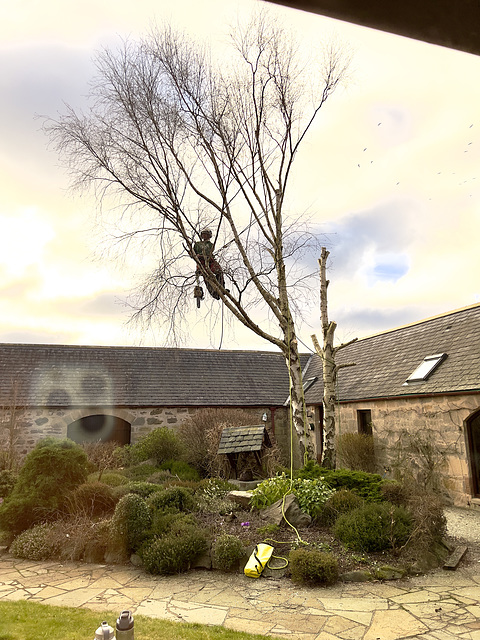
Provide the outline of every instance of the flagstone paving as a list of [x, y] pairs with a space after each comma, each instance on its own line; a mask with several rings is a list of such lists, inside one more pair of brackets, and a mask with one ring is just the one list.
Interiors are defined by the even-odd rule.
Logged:
[[26, 600], [55, 605], [83, 607], [99, 611], [112, 610], [112, 621], [122, 609], [129, 609], [134, 614], [185, 622], [194, 622], [295, 640], [480, 640], [480, 563], [462, 567], [453, 572], [440, 569], [427, 575], [396, 582], [342, 583], [330, 588], [308, 588], [295, 585], [286, 579], [248, 578], [243, 575], [229, 575], [204, 570], [173, 576], [151, 576], [134, 566], [97, 565], [78, 563], [37, 562], [17, 559], [4, 553], [0, 558], [0, 602]]

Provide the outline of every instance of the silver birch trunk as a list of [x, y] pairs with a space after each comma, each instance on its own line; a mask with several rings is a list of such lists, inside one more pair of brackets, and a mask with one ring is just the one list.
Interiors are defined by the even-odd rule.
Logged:
[[327, 291], [329, 283], [326, 277], [326, 264], [329, 253], [323, 246], [320, 259], [318, 260], [320, 273], [320, 299], [321, 321], [323, 340], [323, 347], [321, 347], [315, 335], [311, 335], [317, 354], [322, 358], [323, 368], [323, 447], [322, 466], [329, 469], [335, 469], [336, 465], [336, 413], [337, 391], [337, 373], [340, 368], [353, 365], [352, 363], [340, 365], [336, 365], [336, 354], [339, 349], [343, 348], [354, 341], [334, 347], [334, 335], [337, 324], [328, 320], [328, 302]]

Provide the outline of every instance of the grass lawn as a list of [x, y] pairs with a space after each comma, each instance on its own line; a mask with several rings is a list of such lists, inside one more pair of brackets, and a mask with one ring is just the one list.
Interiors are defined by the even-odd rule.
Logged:
[[[18, 601], [0, 603], [0, 640], [94, 640], [96, 628], [105, 620], [115, 629], [115, 622], [120, 612], [98, 612], [85, 609], [50, 606], [32, 602]], [[203, 640], [265, 640], [264, 636], [230, 630], [220, 627], [181, 623], [149, 618], [144, 616], [134, 616], [134, 630], [135, 640]]]

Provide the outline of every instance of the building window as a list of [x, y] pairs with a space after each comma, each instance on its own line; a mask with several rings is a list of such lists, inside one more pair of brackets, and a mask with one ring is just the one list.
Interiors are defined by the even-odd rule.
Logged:
[[446, 353], [442, 353], [425, 357], [423, 361], [407, 379], [406, 384], [414, 382], [421, 382], [427, 380], [428, 378], [439, 365], [446, 359], [447, 355]]
[[373, 434], [372, 425], [371, 410], [367, 409], [362, 410], [357, 410], [358, 433], [360, 434], [367, 435], [371, 436]]
[[303, 389], [305, 393], [318, 379], [317, 377], [313, 377], [311, 378], [305, 379], [303, 382]]

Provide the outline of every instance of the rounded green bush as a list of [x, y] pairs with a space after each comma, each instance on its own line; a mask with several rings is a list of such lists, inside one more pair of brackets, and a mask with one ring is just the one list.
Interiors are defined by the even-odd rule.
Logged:
[[112, 488], [106, 484], [98, 482], [89, 482], [78, 486], [70, 493], [68, 504], [70, 514], [82, 514], [91, 517], [98, 517], [113, 512], [115, 507], [116, 501], [113, 494]]
[[121, 498], [117, 504], [112, 520], [112, 539], [127, 552], [137, 551], [144, 540], [151, 525], [151, 519], [150, 510], [145, 499], [137, 494], [129, 493]]
[[174, 513], [167, 513], [160, 511], [153, 513], [151, 527], [149, 533], [149, 537], [155, 537], [167, 535], [172, 531], [187, 530], [190, 528], [196, 528], [198, 524], [193, 515], [178, 512]]
[[144, 498], [148, 497], [152, 494], [158, 491], [162, 491], [162, 486], [154, 483], [146, 482], [140, 482], [129, 482], [126, 484], [115, 487], [114, 494], [117, 499], [121, 498], [121, 497], [130, 493], [138, 495]]
[[214, 567], [226, 572], [232, 571], [234, 569], [238, 566], [239, 561], [243, 559], [245, 555], [245, 547], [240, 539], [233, 535], [227, 534], [223, 534], [214, 541], [212, 548], [212, 556]]
[[183, 449], [181, 441], [175, 433], [167, 427], [160, 427], [150, 432], [139, 441], [130, 447], [129, 454], [134, 462], [140, 462], [150, 460], [154, 460], [156, 465], [159, 466], [166, 461], [179, 458]]
[[347, 513], [363, 505], [364, 501], [359, 495], [348, 489], [340, 489], [333, 494], [325, 503], [320, 514], [320, 519], [323, 524], [333, 524], [340, 515]]
[[390, 548], [396, 549], [406, 543], [412, 530], [412, 519], [408, 512], [402, 507], [397, 507], [390, 503], [369, 503], [339, 517], [336, 521], [333, 529], [335, 537], [344, 543], [346, 547], [359, 551], [368, 552], [384, 550]]
[[150, 574], [169, 574], [180, 573], [188, 570], [195, 559], [206, 550], [208, 546], [205, 532], [191, 526], [185, 526], [173, 527], [167, 535], [149, 540], [144, 544], [140, 552], [145, 568]]
[[[113, 471], [108, 471], [101, 474], [101, 483], [105, 484], [111, 487], [115, 487], [124, 485], [128, 484], [129, 480], [124, 474]], [[98, 482], [99, 475], [97, 471], [89, 474], [88, 478], [88, 482]]]
[[13, 490], [0, 507], [0, 527], [12, 533], [19, 533], [37, 523], [54, 518], [65, 506], [66, 496], [77, 486], [86, 481], [88, 470], [88, 459], [81, 446], [68, 439], [63, 440], [51, 438], [40, 441], [37, 445], [26, 457]]
[[15, 557], [33, 560], [45, 560], [56, 556], [59, 550], [58, 545], [51, 536], [52, 525], [48, 523], [42, 523], [34, 526], [18, 535], [13, 541], [8, 551]]
[[329, 585], [333, 584], [338, 580], [339, 574], [338, 564], [337, 560], [333, 554], [319, 551], [320, 550], [300, 548], [292, 551], [289, 556], [289, 563], [292, 581], [298, 583], [304, 583], [312, 585]]
[[156, 492], [149, 496], [148, 503], [152, 510], [152, 511], [189, 512], [194, 510], [196, 504], [192, 491], [184, 487], [173, 486]]

